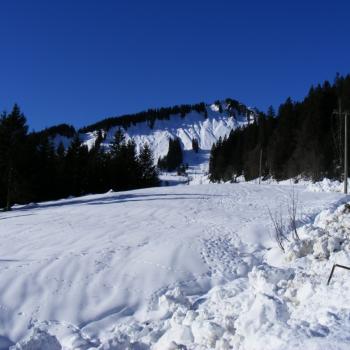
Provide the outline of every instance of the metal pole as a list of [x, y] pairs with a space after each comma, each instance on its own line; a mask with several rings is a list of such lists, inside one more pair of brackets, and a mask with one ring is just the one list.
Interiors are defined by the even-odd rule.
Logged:
[[345, 162], [344, 161], [344, 156], [342, 160], [341, 156], [342, 158], [341, 151], [342, 133], [341, 126], [342, 128], [342, 123], [341, 119], [342, 115], [341, 104], [341, 99], [339, 96], [338, 101], [338, 107], [339, 125], [339, 150], [340, 160], [340, 164], [341, 166], [341, 161]]
[[345, 112], [345, 127], [344, 152], [344, 193], [347, 194], [348, 192], [347, 186], [348, 180], [348, 159], [347, 134], [347, 120], [348, 112]]
[[[349, 113], [348, 111], [342, 112], [341, 102], [340, 98], [338, 102], [339, 102], [338, 111], [334, 111], [333, 114], [338, 115], [340, 119], [344, 114], [344, 164], [344, 194], [348, 194], [348, 137], [347, 118]], [[341, 124], [341, 120], [339, 124], [340, 126]]]

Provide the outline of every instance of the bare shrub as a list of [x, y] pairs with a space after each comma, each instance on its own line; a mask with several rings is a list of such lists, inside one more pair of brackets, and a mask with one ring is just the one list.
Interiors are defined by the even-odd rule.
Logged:
[[293, 186], [291, 191], [287, 202], [288, 218], [289, 226], [290, 230], [292, 233], [292, 238], [295, 240], [300, 240], [299, 236], [297, 232], [297, 220], [298, 212], [299, 200], [298, 196], [295, 192], [294, 186]]
[[270, 209], [268, 209], [269, 215], [271, 220], [273, 224], [274, 232], [274, 238], [278, 245], [281, 249], [284, 253], [285, 252], [284, 243], [285, 241], [289, 241], [285, 234], [286, 224], [285, 226], [281, 210], [272, 213]]
[[298, 196], [295, 191], [294, 186], [290, 193], [286, 203], [287, 210], [287, 214], [286, 223], [283, 217], [283, 208], [281, 207], [277, 210], [273, 212], [268, 208], [269, 216], [273, 225], [273, 230], [274, 232], [273, 237], [276, 242], [283, 252], [285, 252], [284, 243], [289, 240], [287, 236], [290, 231], [292, 234], [292, 238], [295, 242], [300, 240], [299, 236], [297, 232], [297, 221], [299, 210], [299, 200]]

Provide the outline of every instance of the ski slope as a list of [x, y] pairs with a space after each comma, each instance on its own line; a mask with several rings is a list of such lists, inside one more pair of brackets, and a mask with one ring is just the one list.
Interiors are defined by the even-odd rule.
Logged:
[[[300, 344], [301, 334], [295, 335], [288, 323], [291, 314], [284, 311], [282, 316], [266, 295], [263, 275], [270, 271], [276, 281], [290, 279], [289, 269], [279, 270], [283, 257], [271, 236], [271, 224], [267, 211], [268, 207], [273, 211], [283, 207], [290, 194], [291, 186], [245, 184], [243, 183], [164, 187], [81, 197], [15, 208], [11, 213], [0, 213], [0, 349], [5, 349], [23, 339], [15, 349], [163, 349], [230, 349], [234, 342], [237, 349], [260, 349], [249, 341], [257, 328], [271, 343], [263, 349], [287, 349], [284, 339], [288, 339], [290, 345]], [[317, 213], [326, 208], [333, 208], [345, 199], [340, 193], [319, 193], [305, 191], [305, 186], [296, 187], [303, 213], [303, 223], [312, 222]], [[285, 325], [276, 330], [271, 325], [271, 318]], [[313, 339], [312, 332], [305, 339]], [[303, 327], [299, 319], [297, 326]], [[272, 339], [281, 339], [279, 343]]]

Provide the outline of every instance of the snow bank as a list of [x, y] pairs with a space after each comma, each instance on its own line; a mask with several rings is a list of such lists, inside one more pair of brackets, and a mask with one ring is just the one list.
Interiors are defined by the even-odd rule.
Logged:
[[52, 335], [47, 332], [42, 330], [39, 328], [34, 328], [30, 335], [26, 338], [18, 343], [14, 346], [10, 347], [10, 350], [61, 350], [62, 348], [61, 344], [58, 341], [56, 337]]
[[[344, 183], [336, 180], [332, 180], [325, 178], [323, 180], [319, 182], [311, 183], [307, 186], [307, 190], [309, 191], [316, 192], [343, 192], [344, 187]], [[348, 185], [350, 185], [349, 179], [348, 181]]]
[[[280, 181], [278, 181], [272, 178], [269, 178], [261, 181], [262, 184], [269, 185], [276, 185], [280, 186], [283, 185], [299, 187], [305, 187], [305, 190], [311, 192], [337, 192], [342, 193], [344, 189], [344, 183], [337, 180], [333, 180], [325, 178], [321, 181], [315, 182], [311, 182], [313, 181], [306, 179], [301, 178], [303, 177], [299, 177]], [[258, 178], [247, 182], [249, 183], [256, 184], [260, 183]], [[237, 182], [244, 182], [244, 176]], [[349, 178], [348, 183], [350, 189], [350, 180]]]
[[[228, 349], [261, 350], [263, 344], [263, 349], [274, 350], [297, 349], [302, 348], [311, 350], [336, 349], [348, 349], [350, 345], [349, 331], [350, 327], [349, 311], [350, 307], [350, 277], [345, 271], [338, 272], [331, 286], [327, 287], [326, 282], [332, 264], [336, 262], [350, 265], [350, 205], [343, 205], [332, 211], [324, 211], [316, 217], [314, 224], [305, 226], [299, 229], [299, 235], [303, 238], [297, 245], [304, 253], [295, 254], [296, 246], [291, 243], [287, 248], [286, 260], [291, 262], [288, 268], [273, 267], [266, 262], [253, 266], [250, 272], [223, 285], [215, 287], [198, 299], [184, 296], [179, 289], [169, 291], [158, 299], [165, 316], [161, 322], [148, 323], [148, 328], [160, 335], [153, 346], [149, 341], [149, 335], [141, 325], [141, 331], [130, 331], [134, 339], [142, 340], [154, 350], [179, 349]], [[320, 243], [325, 254], [319, 254]], [[328, 244], [321, 244], [324, 240]]]

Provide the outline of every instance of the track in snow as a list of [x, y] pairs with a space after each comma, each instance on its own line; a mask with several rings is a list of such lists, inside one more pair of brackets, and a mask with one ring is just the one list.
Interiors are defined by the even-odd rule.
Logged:
[[[278, 209], [289, 195], [291, 186], [241, 184], [235, 185], [212, 185], [183, 186], [94, 195], [40, 204], [36, 207], [19, 208], [9, 213], [0, 213], [0, 340], [0, 344], [15, 342], [28, 333], [28, 325], [48, 321], [68, 325], [76, 337], [93, 340], [97, 345], [113, 326], [126, 317], [132, 317], [140, 321], [160, 317], [156, 309], [157, 301], [166, 291], [179, 286], [184, 293], [198, 299], [212, 287], [246, 275], [252, 268], [263, 260], [265, 252], [275, 244], [270, 237], [271, 227], [266, 208]], [[304, 214], [311, 216], [341, 199], [339, 194], [305, 192], [301, 186], [297, 190], [304, 209]]]

